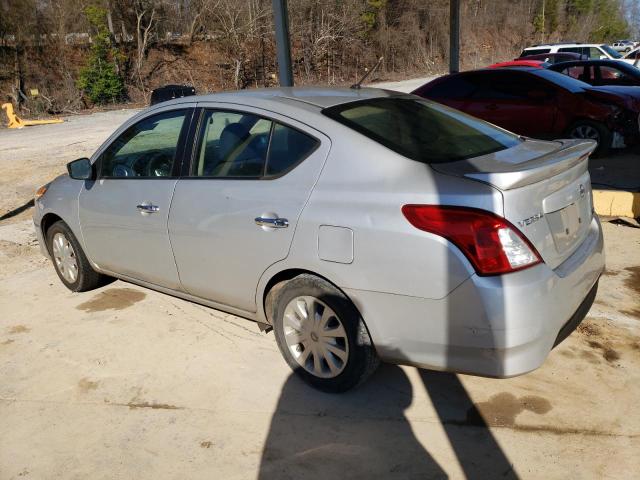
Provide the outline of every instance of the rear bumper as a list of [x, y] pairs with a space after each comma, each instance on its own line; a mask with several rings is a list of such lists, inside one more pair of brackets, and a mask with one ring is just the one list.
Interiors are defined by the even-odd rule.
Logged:
[[518, 272], [496, 277], [472, 276], [443, 299], [429, 299], [357, 290], [345, 289], [362, 314], [378, 353], [384, 361], [434, 369], [494, 377], [510, 377], [526, 373], [539, 367], [555, 345], [575, 329], [593, 303], [599, 277], [604, 268], [604, 248], [601, 228], [598, 219], [594, 217], [587, 237], [579, 248], [554, 271], [544, 264]]

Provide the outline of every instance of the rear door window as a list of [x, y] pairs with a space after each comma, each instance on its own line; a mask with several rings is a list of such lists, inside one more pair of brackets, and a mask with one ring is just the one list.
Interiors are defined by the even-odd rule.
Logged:
[[591, 83], [593, 79], [592, 67], [588, 66], [577, 65], [564, 68], [561, 72], [573, 78], [587, 83]]
[[256, 179], [283, 175], [300, 163], [319, 145], [319, 141], [313, 137], [293, 128], [248, 112], [213, 110], [206, 110], [202, 118], [198, 146], [191, 176], [215, 178], [252, 178]]
[[[428, 89], [427, 92], [429, 98], [440, 99], [464, 99], [469, 97], [477, 88], [477, 87], [470, 75], [457, 75], [447, 78], [446, 78]], [[419, 92], [421, 88], [416, 91]]]
[[408, 158], [430, 164], [450, 162], [487, 154], [506, 149], [516, 145], [520, 142], [518, 137], [506, 131], [458, 111], [435, 103], [410, 97], [380, 98], [347, 103], [323, 110], [324, 114], [392, 150]]
[[568, 52], [580, 54], [584, 54], [584, 49], [581, 47], [563, 47], [558, 49], [558, 52]]
[[477, 79], [479, 86], [473, 96], [474, 100], [518, 101], [526, 101], [530, 100], [529, 93], [534, 90], [547, 90], [548, 86], [544, 85], [541, 81], [529, 75], [513, 71], [492, 71], [490, 72], [481, 72]]
[[250, 113], [245, 113], [211, 110], [207, 110], [201, 124], [201, 137], [194, 175], [204, 177], [260, 177], [263, 173], [272, 125], [271, 121]]

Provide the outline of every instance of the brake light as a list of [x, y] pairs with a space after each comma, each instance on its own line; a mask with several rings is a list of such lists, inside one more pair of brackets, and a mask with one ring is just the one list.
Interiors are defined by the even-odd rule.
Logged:
[[473, 208], [450, 206], [424, 205], [403, 205], [402, 212], [409, 222], [418, 229], [444, 237], [458, 247], [472, 264], [479, 275], [497, 275], [524, 269], [540, 263], [541, 259], [537, 251], [518, 229], [505, 219], [490, 212]]

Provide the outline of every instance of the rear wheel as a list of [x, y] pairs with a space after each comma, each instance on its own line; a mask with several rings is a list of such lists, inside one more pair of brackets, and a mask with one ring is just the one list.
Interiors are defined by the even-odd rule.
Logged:
[[301, 378], [319, 390], [336, 393], [345, 391], [355, 387], [367, 379], [378, 365], [379, 361], [365, 326], [353, 304], [335, 287], [327, 281], [312, 275], [305, 274], [294, 278], [288, 282], [276, 293], [273, 323], [277, 344], [282, 354], [289, 365]]
[[588, 139], [595, 140], [598, 144], [594, 154], [600, 156], [606, 155], [610, 149], [612, 141], [612, 132], [604, 125], [595, 121], [585, 120], [580, 120], [571, 126], [568, 131], [569, 137], [576, 139]]
[[90, 290], [101, 286], [106, 278], [94, 270], [91, 266], [74, 234], [68, 226], [62, 221], [57, 221], [46, 232], [47, 243], [56, 272], [64, 285], [72, 291], [78, 292]]

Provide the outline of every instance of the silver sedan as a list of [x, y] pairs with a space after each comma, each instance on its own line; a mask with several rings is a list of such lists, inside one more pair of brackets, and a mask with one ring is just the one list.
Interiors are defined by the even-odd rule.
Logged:
[[67, 174], [38, 189], [34, 220], [43, 253], [51, 258], [61, 280], [71, 291], [87, 291], [103, 284], [105, 278], [115, 277], [256, 321], [265, 332], [272, 329], [286, 362], [306, 381], [324, 391], [344, 391], [362, 382], [383, 361], [495, 377], [519, 376], [540, 366], [553, 347], [576, 328], [591, 306], [604, 265], [602, 230], [593, 210], [588, 161], [594, 142], [573, 140], [541, 141], [523, 138], [449, 108], [413, 96], [375, 89], [272, 89], [189, 97], [155, 105], [127, 121], [90, 157], [70, 162]]

